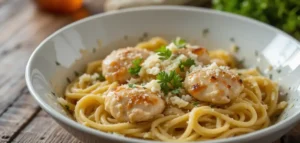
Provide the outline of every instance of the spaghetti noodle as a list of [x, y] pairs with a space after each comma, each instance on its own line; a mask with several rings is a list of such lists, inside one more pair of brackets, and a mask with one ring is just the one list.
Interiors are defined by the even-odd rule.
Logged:
[[[149, 64], [146, 65], [147, 62], [160, 62], [159, 66], [160, 72], [164, 71], [167, 75], [172, 71], [176, 71], [181, 78], [180, 82], [184, 85], [183, 80], [188, 74], [205, 68], [211, 65], [211, 63], [205, 64], [195, 60], [199, 59], [199, 51], [196, 52], [193, 65], [189, 67], [182, 62], [177, 62], [178, 58], [183, 55], [192, 59], [194, 55], [187, 53], [177, 51], [185, 48], [178, 48], [178, 42], [168, 45], [166, 49], [171, 51], [173, 55], [169, 58], [170, 61], [153, 59], [152, 55], [159, 54], [153, 52], [166, 43], [164, 39], [157, 37], [149, 41], [141, 44], [134, 48], [146, 49], [151, 54], [137, 65], [140, 69], [138, 75], [134, 75], [124, 83], [114, 79], [109, 81], [103, 79], [108, 77], [103, 75], [103, 61], [101, 60], [88, 64], [86, 73], [84, 74], [67, 86], [64, 98], [58, 98], [58, 101], [73, 115], [77, 122], [89, 127], [102, 131], [126, 136], [153, 140], [170, 141], [191, 141], [206, 140], [230, 137], [248, 133], [270, 126], [276, 115], [280, 114], [287, 104], [285, 101], [279, 101], [278, 97], [279, 93], [278, 85], [271, 80], [261, 75], [254, 69], [235, 69], [236, 64], [233, 57], [225, 51], [220, 50], [216, 51], [210, 51], [210, 61], [216, 61], [218, 67], [225, 65], [231, 66], [229, 71], [236, 74], [241, 81], [241, 92], [235, 97], [228, 102], [220, 104], [218, 102], [201, 100], [202, 96], [190, 94], [185, 85], [174, 90], [165, 92], [161, 80], [158, 92], [153, 86], [148, 87], [153, 80], [157, 81], [157, 73], [153, 70], [149, 70]], [[127, 91], [141, 86], [146, 90], [153, 93], [157, 93], [158, 97], [164, 101], [164, 111], [144, 121], [138, 122], [130, 121], [122, 121], [112, 115], [111, 110], [107, 110], [107, 103], [113, 101], [105, 99], [111, 91], [115, 92], [123, 85], [129, 85]], [[174, 88], [173, 81], [167, 84], [168, 88]], [[192, 46], [181, 41], [187, 49]], [[184, 65], [178, 70], [180, 65]], [[183, 75], [181, 70], [185, 70]], [[127, 107], [123, 104], [122, 108]], [[171, 70], [170, 67], [176, 67]], [[134, 63], [129, 66], [134, 66]]]

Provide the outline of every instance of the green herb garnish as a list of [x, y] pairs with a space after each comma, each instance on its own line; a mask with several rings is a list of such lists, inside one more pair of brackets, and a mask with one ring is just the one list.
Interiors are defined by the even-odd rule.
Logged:
[[[182, 79], [175, 71], [171, 71], [169, 74], [164, 71], [162, 72], [160, 72], [157, 76], [158, 83], [160, 83], [161, 89], [165, 94], [169, 93], [171, 91], [178, 89], [178, 88], [182, 87]], [[178, 91], [174, 91], [175, 93]]]
[[106, 80], [102, 73], [99, 73], [99, 77], [96, 79], [100, 81], [105, 81]]
[[199, 105], [199, 103], [200, 102], [196, 101], [192, 104], [195, 106]]
[[185, 61], [180, 61], [179, 68], [181, 72], [183, 72], [186, 66], [188, 68], [192, 66], [193, 65], [195, 65], [195, 61], [193, 59], [189, 58]]
[[128, 87], [133, 88], [135, 88], [135, 84], [128, 84]]
[[139, 58], [137, 59], [136, 59], [132, 61], [132, 65], [131, 68], [129, 68], [128, 72], [132, 75], [138, 75], [139, 71], [140, 73], [141, 68], [140, 64], [141, 64], [143, 59]]
[[173, 42], [177, 47], [178, 48], [185, 48], [187, 43], [185, 40], [178, 37], [179, 38], [176, 38]]
[[180, 93], [180, 89], [175, 89], [170, 92], [174, 94], [179, 94]]
[[299, 0], [229, 0], [231, 1], [225, 0], [213, 0], [213, 7], [218, 10], [230, 12], [242, 15], [253, 18], [258, 20], [272, 25], [288, 33], [293, 36], [299, 40], [300, 40], [300, 4]]
[[168, 48], [167, 50], [166, 46], [163, 46], [157, 50], [156, 51], [160, 57], [158, 58], [161, 60], [166, 60], [170, 58], [172, 54], [172, 53]]

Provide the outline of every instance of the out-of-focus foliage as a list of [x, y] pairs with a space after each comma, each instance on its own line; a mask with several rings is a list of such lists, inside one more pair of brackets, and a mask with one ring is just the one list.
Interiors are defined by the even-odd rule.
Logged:
[[213, 5], [214, 9], [235, 13], [256, 19], [274, 26], [288, 33], [293, 36], [299, 40], [300, 40], [300, 0], [213, 0]]

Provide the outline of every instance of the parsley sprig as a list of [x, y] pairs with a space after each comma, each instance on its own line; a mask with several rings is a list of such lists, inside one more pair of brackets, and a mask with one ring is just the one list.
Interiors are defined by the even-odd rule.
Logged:
[[143, 59], [139, 58], [134, 60], [133, 59], [131, 68], [129, 68], [128, 72], [132, 75], [138, 75], [139, 71], [140, 73], [141, 67], [142, 66], [140, 66], [142, 62]]
[[195, 65], [195, 61], [193, 59], [189, 58], [185, 61], [180, 61], [179, 66], [180, 71], [183, 72], [186, 66], [188, 68], [192, 66], [193, 65]]
[[99, 77], [96, 79], [100, 81], [105, 81], [106, 80], [103, 74], [101, 73], [99, 73]]
[[179, 89], [181, 86], [182, 88], [182, 79], [175, 71], [171, 71], [169, 74], [164, 71], [160, 72], [157, 76], [158, 83], [160, 83], [161, 89], [166, 95], [167, 93], [172, 92], [174, 94], [178, 94], [180, 92]]
[[276, 27], [281, 29], [290, 34], [299, 40], [300, 40], [300, 4], [299, 0], [230, 0], [232, 1], [224, 0], [213, 0], [213, 8], [219, 10], [230, 12], [243, 15], [249, 17], [253, 18], [272, 25]]
[[128, 84], [128, 87], [133, 88], [135, 88], [135, 84]]
[[161, 60], [166, 60], [170, 58], [172, 54], [172, 53], [168, 48], [167, 50], [166, 46], [163, 46], [157, 50], [156, 51], [160, 57], [158, 58]]
[[182, 39], [179, 37], [177, 37], [173, 42], [177, 47], [178, 48], [185, 48], [187, 43], [184, 39]]

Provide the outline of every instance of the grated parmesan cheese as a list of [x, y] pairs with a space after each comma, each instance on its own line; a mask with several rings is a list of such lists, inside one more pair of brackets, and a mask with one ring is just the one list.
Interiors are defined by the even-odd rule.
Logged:
[[176, 96], [172, 96], [171, 98], [170, 96], [171, 103], [174, 105], [176, 105], [180, 108], [187, 106], [189, 103], [182, 99]]
[[91, 77], [92, 81], [96, 81], [97, 79], [98, 77], [99, 79], [99, 74], [98, 73], [94, 73]]
[[182, 99], [188, 102], [191, 102], [192, 101], [192, 97], [191, 96], [187, 94], [188, 95], [184, 95], [183, 94]]
[[87, 74], [83, 74], [83, 75], [79, 77], [79, 84], [83, 86], [84, 84], [91, 81], [91, 75]]
[[147, 73], [152, 75], [156, 75], [160, 72], [160, 68], [158, 67], [151, 67], [153, 68], [146, 69], [146, 71]]
[[165, 70], [166, 71], [168, 72], [173, 71], [177, 69], [181, 61], [186, 61], [187, 59], [188, 58], [184, 55], [179, 55], [176, 59], [169, 63], [172, 63], [166, 67]]
[[134, 84], [139, 82], [141, 80], [139, 79], [133, 78], [129, 78], [131, 79], [127, 81], [129, 85], [130, 84]]
[[172, 52], [174, 53], [175, 52], [179, 49], [177, 47], [173, 42], [171, 43], [167, 46], [165, 47], [168, 49]]
[[[160, 60], [158, 55], [156, 54], [152, 54], [154, 55], [149, 56], [144, 62], [142, 65], [142, 68], [139, 74], [142, 75], [146, 73], [148, 73], [146, 74], [157, 75], [160, 71], [161, 60]], [[146, 72], [144, 73], [142, 72]]]
[[146, 87], [146, 88], [151, 90], [153, 92], [160, 92], [161, 88], [159, 82], [158, 84], [158, 80], [152, 80], [144, 86]]

